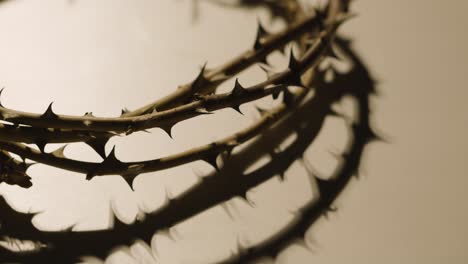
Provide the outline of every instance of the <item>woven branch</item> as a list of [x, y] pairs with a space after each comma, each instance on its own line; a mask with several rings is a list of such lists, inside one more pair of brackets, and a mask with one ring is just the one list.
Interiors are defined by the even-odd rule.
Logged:
[[[369, 126], [368, 95], [374, 91], [372, 81], [364, 66], [345, 41], [338, 39], [337, 43], [353, 65], [353, 69], [345, 75], [335, 72], [333, 80], [325, 81], [325, 72], [317, 69], [318, 64], [329, 56], [337, 27], [348, 18], [348, 0], [331, 0], [326, 9], [304, 19], [304, 14], [296, 0], [275, 1], [263, 0], [241, 1], [245, 5], [264, 4], [291, 24], [284, 32], [268, 36], [260, 25], [253, 50], [246, 53], [217, 69], [208, 71], [204, 67], [195, 81], [182, 86], [174, 93], [160, 100], [131, 112], [123, 112], [120, 118], [98, 118], [88, 114], [84, 117], [60, 116], [54, 113], [51, 107], [42, 115], [21, 112], [0, 107], [0, 115], [3, 120], [13, 123], [0, 126], [0, 147], [1, 181], [26, 187], [30, 186], [30, 179], [26, 172], [28, 165], [11, 157], [10, 153], [48, 165], [86, 174], [88, 179], [101, 175], [122, 175], [132, 187], [133, 180], [138, 174], [174, 167], [197, 160], [204, 160], [215, 166], [217, 172], [207, 177], [188, 192], [170, 201], [166, 207], [131, 225], [123, 224], [114, 215], [114, 228], [107, 230], [72, 232], [73, 227], [65, 231], [45, 232], [37, 229], [30, 223], [34, 213], [27, 214], [15, 212], [4, 199], [0, 200], [0, 236], [37, 242], [36, 250], [20, 252], [0, 251], [0, 261], [20, 261], [25, 263], [50, 262], [70, 263], [85, 255], [104, 257], [116, 246], [131, 244], [136, 237], [149, 243], [155, 231], [169, 228], [203, 211], [237, 196], [247, 199], [247, 191], [278, 174], [282, 175], [294, 160], [300, 159], [305, 149], [315, 138], [321, 129], [326, 116], [332, 114], [331, 104], [347, 94], [354, 96], [359, 102], [359, 122], [352, 126], [353, 142], [343, 158], [344, 162], [334, 181], [321, 181], [319, 175], [311, 174], [311, 178], [316, 180], [320, 195], [318, 202], [305, 208], [296, 223], [267, 243], [250, 249], [238, 248], [242, 256], [235, 262], [244, 263], [264, 255], [275, 255], [293, 238], [303, 236], [307, 228], [320, 216], [326, 213], [358, 168], [364, 146], [375, 136]], [[155, 127], [167, 130], [178, 122], [217, 110], [230, 107], [236, 109], [242, 104], [270, 95], [276, 96], [283, 93], [283, 102], [278, 107], [264, 112], [261, 119], [249, 127], [222, 140], [177, 154], [153, 160], [137, 162], [121, 162], [115, 155], [115, 148], [106, 156], [104, 149], [109, 138], [118, 134], [129, 133]], [[245, 89], [237, 80], [231, 92], [224, 94], [213, 94], [218, 85], [255, 63], [262, 63], [268, 54], [283, 47], [292, 40], [298, 40], [302, 56], [297, 60], [291, 50], [289, 69], [272, 76], [263, 82]], [[44, 153], [45, 144], [60, 142], [86, 142], [105, 159], [100, 163], [86, 162], [65, 158], [63, 151], [65, 146], [51, 153]], [[246, 167], [260, 157], [259, 148], [271, 154], [272, 162], [245, 176], [241, 164]], [[275, 152], [277, 145], [291, 133], [297, 133], [298, 139], [282, 153]], [[216, 158], [226, 152], [228, 157], [221, 169], [216, 166]], [[230, 154], [233, 148], [250, 140], [255, 139], [238, 153]], [[39, 146], [39, 152], [21, 143], [33, 143]], [[298, 86], [303, 88], [294, 93], [289, 90], [288, 86]], [[312, 100], [307, 95], [313, 87], [315, 91]], [[11, 131], [18, 131], [17, 135], [12, 135]]]
[[[269, 112], [262, 117], [259, 121], [248, 128], [222, 140], [178, 154], [154, 160], [139, 162], [123, 163], [117, 159], [113, 150], [101, 163], [82, 162], [65, 158], [63, 155], [63, 149], [50, 154], [42, 153], [28, 147], [15, 143], [6, 143], [0, 142], [0, 148], [7, 150], [22, 157], [46, 164], [73, 171], [87, 174], [89, 179], [97, 175], [121, 175], [128, 179], [133, 180], [135, 176], [144, 173], [168, 168], [198, 160], [206, 160], [212, 164], [216, 163], [212, 161], [222, 152], [229, 151], [233, 148], [245, 142], [266, 129], [283, 115], [288, 108], [287, 106], [294, 102], [285, 102], [276, 109]], [[266, 83], [270, 84], [280, 82], [294, 78], [296, 79], [311, 66], [316, 67], [324, 54], [323, 52], [330, 42], [330, 36], [331, 30], [324, 32], [324, 37], [318, 39], [305, 55], [303, 59], [298, 61], [291, 55], [290, 65], [288, 70], [274, 77], [263, 83], [251, 88], [243, 88], [237, 81], [234, 90], [227, 94], [210, 96], [191, 104], [204, 104], [206, 109], [210, 109], [220, 107], [215, 104], [222, 105], [223, 100], [234, 98], [245, 98], [258, 97], [267, 93], [270, 94], [284, 90], [285, 85], [277, 85], [265, 90], [261, 89]], [[179, 113], [180, 106], [172, 110], [167, 110], [175, 113]], [[303, 90], [302, 94], [307, 93]]]
[[[92, 117], [87, 117], [89, 128], [118, 132], [118, 129], [124, 129], [135, 131], [152, 127], [155, 122], [169, 130], [176, 123], [187, 118], [206, 113], [199, 109], [210, 111], [227, 107], [238, 107], [240, 104], [283, 91], [285, 102], [280, 107], [265, 114], [259, 121], [248, 128], [222, 140], [181, 153], [149, 161], [124, 163], [117, 159], [114, 150], [100, 163], [83, 162], [66, 158], [63, 154], [63, 147], [49, 154], [39, 152], [22, 144], [7, 142], [0, 142], [0, 148], [16, 154], [26, 159], [30, 159], [41, 163], [72, 171], [86, 174], [88, 180], [98, 175], [121, 175], [131, 185], [136, 176], [142, 173], [165, 169], [198, 160], [204, 160], [215, 166], [218, 154], [228, 151], [252, 138], [266, 129], [288, 110], [287, 106], [294, 102], [286, 102], [294, 95], [289, 95], [289, 90], [285, 90], [288, 85], [302, 86], [301, 75], [308, 70], [316, 67], [327, 53], [333, 34], [345, 17], [340, 17], [335, 20], [331, 20], [327, 27], [322, 31], [311, 46], [300, 60], [296, 59], [291, 51], [289, 66], [288, 69], [271, 77], [266, 81], [248, 88], [243, 88], [237, 81], [232, 91], [226, 94], [202, 96], [195, 102], [157, 113], [141, 116], [135, 118], [127, 117], [104, 120]], [[61, 127], [58, 125], [66, 124], [68, 129], [78, 129], [82, 124], [82, 120], [69, 117], [57, 116], [49, 106], [45, 114], [39, 115], [24, 113], [12, 110], [5, 110], [10, 115], [16, 115], [5, 118], [5, 112], [3, 116], [7, 121], [24, 123], [30, 125], [52, 124], [54, 128]], [[100, 149], [105, 148], [103, 143]], [[300, 93], [305, 94], [306, 90]]]

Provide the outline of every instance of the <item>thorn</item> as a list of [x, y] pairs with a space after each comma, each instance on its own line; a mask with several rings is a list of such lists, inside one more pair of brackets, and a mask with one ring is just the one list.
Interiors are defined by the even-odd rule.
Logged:
[[173, 139], [172, 133], [172, 129], [174, 125], [172, 124], [166, 124], [164, 125], [160, 125], [159, 128], [163, 130], [163, 131], [167, 133], [168, 136], [172, 139]]
[[203, 160], [209, 164], [218, 172], [220, 170], [218, 165], [217, 162], [217, 158], [218, 154], [213, 154], [207, 157], [202, 159]]
[[44, 140], [37, 140], [35, 143], [41, 152], [42, 153], [46, 152], [45, 151], [45, 147], [47, 144], [48, 143]]
[[207, 62], [205, 62], [202, 67], [199, 73], [193, 82], [192, 81], [191, 88], [195, 90], [202, 86], [208, 82], [210, 81], [207, 78], [206, 80], [205, 74], [206, 70]]
[[237, 112], [242, 115], [244, 115], [240, 109], [240, 105], [236, 105], [238, 106], [232, 106], [231, 108]]
[[319, 29], [319, 31], [320, 31], [324, 30], [325, 26], [326, 12], [328, 12], [328, 11], [320, 9], [321, 8], [315, 7], [313, 8], [316, 18], [316, 22]]
[[257, 33], [254, 45], [254, 49], [257, 50], [263, 48], [263, 43], [262, 45], [263, 38], [267, 36], [268, 34], [268, 33], [265, 29], [261, 23], [260, 19], [257, 19]]
[[117, 166], [122, 164], [122, 162], [116, 158], [115, 151], [116, 147], [114, 146], [109, 154], [104, 160], [101, 164], [101, 166]]
[[129, 112], [130, 112], [127, 108], [123, 108], [121, 111], [121, 116], [123, 116]]
[[290, 52], [290, 56], [289, 61], [288, 68], [293, 71], [297, 70], [299, 67], [299, 62], [295, 57], [294, 52], [292, 47], [291, 46]]
[[125, 175], [121, 175], [123, 179], [129, 186], [132, 191], [135, 191], [133, 187], [134, 180], [135, 180], [138, 175], [139, 174], [123, 174]]
[[307, 87], [303, 84], [302, 79], [300, 75], [299, 75], [292, 77], [289, 83], [289, 85], [303, 88], [305, 88]]
[[369, 125], [360, 126], [359, 124], [352, 124], [352, 128], [354, 132], [355, 133], [356, 133], [360, 132], [363, 138], [366, 143], [369, 143], [373, 141], [383, 141], [383, 139], [378, 136], [372, 129]]
[[95, 176], [98, 176], [94, 173], [87, 173], [86, 175], [86, 179], [87, 181], [91, 181]]
[[105, 147], [110, 138], [106, 137], [101, 137], [103, 138], [95, 138], [90, 140], [86, 142], [85, 143], [89, 146], [104, 159], [106, 158], [106, 156]]
[[299, 62], [295, 57], [294, 55], [293, 48], [291, 48], [290, 51], [290, 58], [288, 67], [291, 71], [293, 75], [289, 82], [287, 83], [294, 86], [304, 87], [306, 86], [302, 83], [301, 76], [299, 70], [300, 67]]
[[103, 170], [104, 172], [108, 169], [122, 170], [127, 169], [127, 166], [123, 163], [116, 157], [115, 152], [116, 147], [114, 146], [108, 156], [104, 158], [104, 160], [100, 163], [95, 166], [87, 173], [86, 179], [89, 180], [98, 175], [104, 175]]
[[321, 178], [317, 177], [315, 177], [315, 178], [317, 185], [320, 196], [321, 195], [328, 192], [326, 191], [329, 189], [333, 186], [332, 183], [333, 180], [332, 179], [328, 180], [325, 180]]
[[57, 149], [51, 153], [53, 155], [60, 158], [65, 158], [64, 152], [66, 147], [69, 145], [67, 144]]
[[280, 95], [280, 91], [279, 91], [272, 93], [272, 97], [274, 100], [278, 99], [279, 95]]
[[365, 134], [364, 134], [367, 143], [374, 141], [384, 141], [384, 139], [383, 139], [378, 135], [376, 133], [369, 125], [370, 124], [366, 124], [364, 129]]
[[75, 229], [76, 224], [72, 224], [72, 225], [68, 227], [61, 230], [61, 232], [68, 233], [73, 232], [74, 227]]
[[239, 194], [238, 193], [239, 197], [240, 197], [247, 201], [249, 201], [247, 197], [247, 190], [241, 190]]
[[265, 54], [265, 56], [259, 59], [258, 62], [262, 64], [270, 66], [269, 65], [271, 64], [269, 64], [267, 56]]
[[304, 239], [302, 238], [296, 238], [294, 242], [294, 245], [296, 245], [303, 248], [303, 249], [307, 250], [311, 250], [307, 244], [306, 240], [305, 242], [305, 237]]
[[278, 175], [279, 177], [281, 182], [284, 182], [285, 180], [285, 173], [286, 172], [282, 171], [281, 172], [280, 171]]
[[247, 91], [239, 82], [239, 81], [236, 77], [235, 85], [231, 93], [233, 96], [238, 97], [244, 95]]
[[57, 119], [58, 117], [53, 111], [52, 107], [53, 103], [54, 102], [51, 102], [48, 107], [46, 111], [45, 111], [43, 115], [41, 115], [41, 118], [48, 119]]

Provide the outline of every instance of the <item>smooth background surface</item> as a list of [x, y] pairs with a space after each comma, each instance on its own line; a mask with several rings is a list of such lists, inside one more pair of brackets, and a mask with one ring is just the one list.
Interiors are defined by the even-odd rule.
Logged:
[[[464, 263], [468, 262], [468, 206], [466, 202], [468, 142], [465, 137], [468, 131], [466, 79], [468, 70], [466, 1], [416, 0], [409, 1], [356, 0], [353, 7], [359, 15], [342, 29], [356, 40], [356, 45], [379, 81], [380, 96], [373, 101], [375, 126], [389, 143], [375, 143], [367, 148], [360, 181], [353, 182], [348, 191], [337, 203], [338, 212], [314, 226], [307, 235], [311, 252], [295, 245], [279, 256], [280, 263]], [[61, 0], [19, 1], [0, 5], [0, 85], [7, 87], [2, 101], [6, 106], [27, 111], [42, 112], [52, 100], [57, 113], [80, 114], [91, 110], [97, 115], [118, 115], [122, 106], [133, 108], [172, 91], [177, 85], [191, 80], [205, 61], [214, 66], [250, 46], [254, 37], [257, 16], [264, 17], [264, 11], [225, 10], [202, 3], [198, 22], [192, 26], [190, 1], [185, 1]], [[35, 224], [45, 229], [59, 229], [78, 223], [76, 229], [102, 228], [109, 225], [110, 199], [115, 211], [123, 221], [131, 222], [141, 211], [149, 212], [164, 204], [166, 194], [176, 195], [197, 181], [194, 170], [210, 171], [205, 164], [197, 163], [174, 170], [141, 176], [135, 183], [136, 192], [132, 193], [120, 178], [104, 178], [86, 182], [83, 176], [42, 166], [33, 166], [34, 189], [24, 190], [1, 185], [0, 190], [19, 211], [45, 211], [34, 219]], [[229, 256], [240, 236], [243, 245], [248, 245], [291, 219], [285, 208], [296, 208], [311, 198], [304, 170], [295, 164], [285, 186], [273, 181], [251, 196], [263, 207], [254, 214], [240, 202], [233, 202], [239, 210], [237, 221], [230, 221], [222, 210], [216, 209], [178, 227], [180, 242], [173, 245], [163, 233], [157, 236], [152, 246], [162, 263], [186, 262], [174, 256], [198, 256], [200, 263]], [[156, 130], [152, 134], [138, 133], [126, 139], [116, 139], [110, 145], [117, 144], [117, 155], [123, 160], [147, 159], [171, 153], [214, 140], [247, 125], [255, 120], [256, 114], [246, 106], [246, 117], [225, 110], [213, 120], [197, 119], [182, 124], [174, 129], [174, 141], [169, 140], [165, 134]], [[331, 128], [320, 150], [310, 153], [325, 173], [334, 164], [326, 149], [344, 146], [346, 135]], [[68, 156], [90, 160], [98, 160], [97, 156], [84, 146], [72, 146], [67, 151]], [[254, 83], [263, 77], [258, 70], [253, 70], [240, 78], [246, 85]], [[107, 260], [121, 262], [126, 257], [119, 252]], [[331, 127], [340, 127], [340, 122], [331, 119]], [[224, 221], [217, 229], [206, 228]], [[133, 257], [141, 258], [144, 254], [135, 252]], [[133, 246], [133, 253], [144, 247]], [[262, 104], [274, 104], [266, 99]], [[296, 197], [287, 194], [297, 193]]]

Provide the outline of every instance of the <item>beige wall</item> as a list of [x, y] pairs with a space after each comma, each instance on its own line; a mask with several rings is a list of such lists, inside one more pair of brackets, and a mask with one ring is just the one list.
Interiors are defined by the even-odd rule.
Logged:
[[[356, 45], [379, 81], [380, 95], [373, 101], [375, 126], [389, 143], [375, 143], [367, 148], [361, 179], [354, 182], [337, 204], [339, 211], [327, 220], [321, 220], [308, 234], [312, 252], [294, 246], [279, 257], [282, 263], [356, 263], [466, 263], [468, 259], [468, 206], [466, 202], [468, 141], [464, 138], [468, 131], [465, 79], [468, 74], [468, 40], [466, 33], [468, 2], [459, 0], [414, 0], [408, 1], [356, 0], [353, 8], [359, 15], [342, 29], [356, 40]], [[92, 111], [97, 115], [117, 115], [122, 106], [133, 108], [170, 92], [196, 75], [199, 66], [207, 60], [212, 67], [252, 45], [257, 13], [225, 10], [206, 4], [200, 6], [201, 16], [195, 25], [191, 24], [189, 1], [111, 0], [90, 1], [42, 0], [19, 1], [0, 6], [0, 85], [7, 87], [2, 101], [6, 106], [27, 111], [42, 112], [52, 100], [57, 113], [76, 114]], [[78, 222], [76, 229], [102, 228], [108, 226], [109, 200], [113, 200], [117, 214], [125, 221], [131, 222], [140, 211], [151, 211], [164, 204], [166, 191], [175, 196], [195, 182], [194, 169], [206, 172], [210, 169], [200, 162], [174, 170], [144, 175], [135, 182], [135, 194], [118, 178], [104, 178], [86, 182], [83, 176], [39, 165], [31, 168], [35, 186], [28, 191], [1, 185], [0, 191], [19, 210], [45, 211], [33, 221], [44, 230], [62, 228]], [[153, 244], [162, 259], [169, 263], [182, 252], [188, 257], [198, 243], [199, 251], [192, 254], [206, 261], [208, 257], [221, 258], [227, 256], [239, 235], [247, 245], [291, 219], [284, 208], [296, 208], [310, 199], [305, 171], [296, 164], [288, 175], [289, 181], [283, 186], [274, 179], [251, 196], [263, 206], [258, 217], [252, 217], [252, 211], [238, 201], [234, 203], [241, 213], [235, 223], [226, 218], [221, 210], [215, 209], [178, 228], [183, 241], [174, 245], [159, 235]], [[131, 135], [128, 139], [114, 139], [110, 145], [117, 144], [117, 155], [123, 160], [149, 159], [211, 141], [247, 125], [255, 119], [255, 112], [247, 106], [245, 118], [227, 110], [214, 117], [189, 121], [175, 128], [173, 142], [161, 131]], [[341, 126], [337, 121], [330, 121], [329, 137], [322, 137], [324, 143], [311, 153], [324, 173], [334, 164], [327, 151], [330, 147], [341, 148], [345, 143], [345, 135], [333, 129]], [[84, 146], [71, 146], [66, 152], [72, 157], [97, 161], [97, 156]], [[240, 76], [244, 84], [251, 84], [263, 77], [257, 69]], [[211, 247], [216, 244], [220, 256], [214, 256]], [[227, 119], [221, 128], [206, 130]], [[213, 231], [212, 223], [225, 223]], [[117, 255], [110, 262], [123, 258]], [[270, 203], [272, 193], [275, 197], [274, 203]], [[267, 100], [261, 104], [273, 104]]]

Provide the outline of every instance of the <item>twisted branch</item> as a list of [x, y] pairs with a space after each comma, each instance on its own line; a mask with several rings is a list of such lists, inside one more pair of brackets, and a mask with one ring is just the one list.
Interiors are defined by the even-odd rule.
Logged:
[[[307, 26], [316, 26], [319, 21], [308, 18], [285, 31], [283, 37], [275, 40], [269, 47], [268, 40], [275, 37], [257, 37], [253, 51], [245, 54], [216, 70], [208, 71], [204, 69], [195, 81], [181, 87], [173, 94], [144, 107], [115, 118], [60, 116], [55, 114], [50, 106], [43, 115], [21, 112], [1, 107], [0, 113], [3, 120], [14, 123], [0, 127], [0, 164], [8, 164], [13, 170], [22, 172], [20, 179], [27, 177], [25, 164], [11, 158], [8, 152], [15, 153], [22, 157], [60, 168], [87, 174], [88, 179], [98, 175], [122, 175], [131, 184], [137, 174], [173, 167], [197, 160], [205, 160], [215, 165], [215, 159], [222, 153], [229, 152], [235, 147], [255, 137], [261, 136], [238, 154], [233, 154], [216, 174], [207, 178], [187, 193], [173, 200], [163, 210], [151, 214], [144, 220], [131, 225], [125, 225], [114, 216], [115, 225], [112, 230], [76, 232], [66, 231], [44, 232], [37, 229], [31, 224], [32, 214], [16, 213], [5, 201], [0, 200], [1, 221], [0, 236], [38, 241], [46, 247], [36, 251], [18, 253], [10, 252], [0, 252], [0, 261], [21, 261], [27, 263], [58, 261], [62, 263], [72, 262], [82, 255], [91, 254], [104, 257], [115, 246], [131, 243], [136, 236], [148, 242], [156, 229], [168, 228], [213, 206], [237, 196], [246, 197], [247, 191], [277, 174], [282, 173], [301, 155], [320, 130], [324, 119], [330, 112], [330, 105], [348, 93], [358, 98], [360, 109], [359, 123], [353, 127], [354, 142], [344, 159], [346, 163], [338, 174], [337, 180], [332, 182], [317, 180], [321, 196], [318, 204], [305, 209], [301, 218], [291, 229], [270, 242], [247, 251], [237, 261], [242, 264], [261, 255], [275, 253], [291, 238], [303, 235], [306, 229], [315, 219], [326, 211], [342, 190], [358, 167], [363, 148], [373, 135], [368, 125], [368, 105], [367, 96], [371, 89], [363, 90], [345, 86], [352, 84], [362, 85], [367, 73], [350, 50], [345, 49], [357, 68], [344, 78], [337, 78], [331, 83], [324, 82], [323, 72], [317, 71], [316, 65], [327, 56], [337, 28], [345, 18], [349, 0], [331, 0], [327, 9], [327, 17], [318, 33]], [[274, 109], [267, 111], [257, 123], [225, 139], [177, 154], [158, 159], [138, 162], [122, 162], [115, 157], [115, 148], [107, 157], [103, 151], [106, 142], [111, 136], [156, 127], [167, 129], [180, 121], [213, 111], [229, 107], [236, 108], [241, 104], [274, 94], [283, 93], [283, 103]], [[238, 82], [230, 93], [216, 95], [212, 94], [220, 83], [253, 64], [266, 58], [268, 54], [294, 39], [300, 38], [302, 47], [308, 34], [314, 34], [316, 38], [311, 46], [298, 61], [291, 52], [289, 68], [261, 83], [245, 89]], [[85, 162], [66, 158], [63, 154], [63, 148], [51, 153], [35, 150], [19, 143], [47, 144], [52, 142], [54, 133], [58, 135], [55, 142], [86, 142], [105, 158], [101, 163]], [[259, 146], [268, 146], [272, 154], [275, 145], [270, 142], [281, 142], [278, 138], [288, 136], [292, 130], [303, 136], [282, 153], [276, 153], [269, 164], [246, 176], [238, 167], [242, 163], [246, 166], [257, 159], [239, 162], [252, 157], [249, 151], [258, 150]], [[293, 4], [284, 15], [290, 22], [302, 15]], [[316, 93], [311, 101], [305, 101], [312, 79], [316, 85]], [[287, 86], [303, 86], [302, 90], [292, 94]], [[309, 115], [314, 118], [304, 125], [304, 115]], [[303, 84], [300, 77], [306, 73], [314, 73], [308, 76]], [[19, 135], [11, 135], [12, 130], [17, 130]], [[42, 134], [35, 137], [33, 131]], [[296, 3], [292, 0], [284, 2]]]
[[[204, 96], [195, 102], [158, 113], [137, 117], [138, 122], [126, 120], [134, 118], [117, 118], [114, 122], [106, 121], [101, 121], [89, 124], [89, 127], [105, 130], [109, 125], [114, 129], [132, 126], [135, 130], [149, 128], [149, 123], [159, 121], [172, 126], [174, 118], [179, 121], [190, 116], [201, 114], [197, 109], [203, 108], [209, 110], [227, 107], [235, 107], [246, 101], [260, 98], [267, 95], [284, 91], [284, 104], [266, 114], [256, 123], [246, 129], [224, 139], [177, 154], [157, 159], [139, 162], [122, 162], [117, 159], [113, 150], [101, 163], [85, 162], [64, 158], [63, 149], [49, 154], [40, 152], [31, 148], [17, 143], [5, 142], [0, 142], [0, 148], [19, 155], [24, 158], [29, 159], [45, 164], [72, 171], [86, 174], [88, 179], [101, 175], [122, 175], [131, 186], [135, 177], [140, 174], [165, 169], [198, 160], [204, 160], [215, 166], [216, 157], [221, 153], [228, 151], [262, 132], [287, 112], [289, 104], [294, 102], [287, 102], [293, 95], [289, 94], [289, 90], [284, 90], [289, 85], [299, 85], [303, 86], [300, 82], [300, 76], [306, 71], [316, 67], [326, 54], [327, 47], [329, 47], [333, 34], [344, 19], [339, 18], [331, 22], [327, 28], [322, 31], [317, 39], [300, 60], [296, 59], [292, 52], [288, 69], [259, 84], [245, 89], [237, 81], [233, 90], [226, 94]], [[36, 125], [36, 121], [42, 122], [47, 119], [49, 123], [55, 122], [67, 124], [69, 128], [78, 129], [72, 125], [77, 123], [66, 117], [60, 118], [51, 113], [43, 115], [38, 119], [32, 114], [25, 113], [20, 116], [8, 118], [8, 121], [18, 120], [31, 125]], [[279, 83], [285, 83], [268, 88], [264, 88]], [[299, 96], [305, 95], [305, 88]]]

